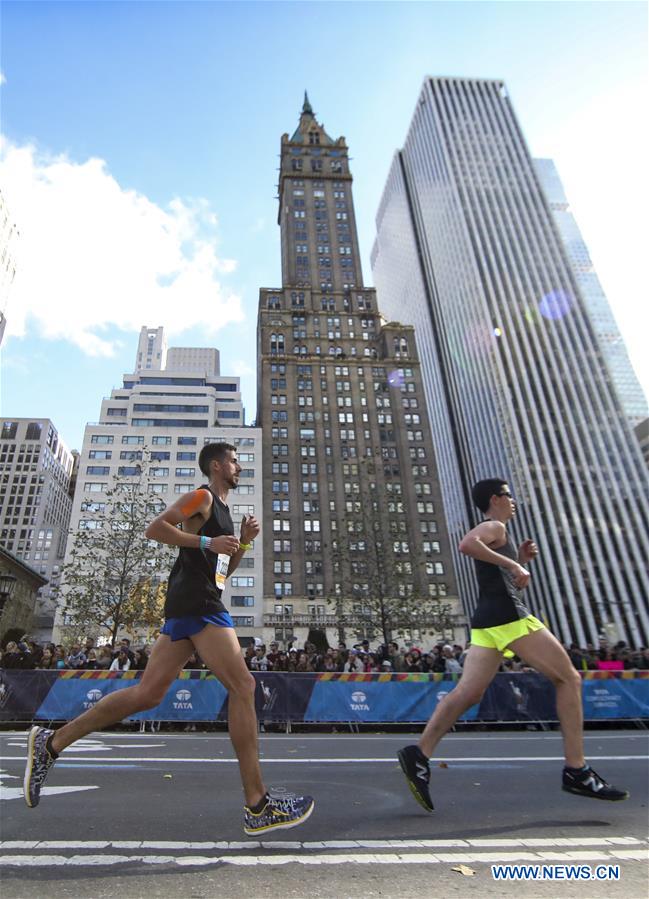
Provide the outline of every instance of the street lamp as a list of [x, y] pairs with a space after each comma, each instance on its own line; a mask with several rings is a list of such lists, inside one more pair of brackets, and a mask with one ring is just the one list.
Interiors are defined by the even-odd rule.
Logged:
[[0, 574], [0, 614], [1, 614], [7, 601], [13, 594], [17, 582], [17, 578], [9, 572], [4, 572]]

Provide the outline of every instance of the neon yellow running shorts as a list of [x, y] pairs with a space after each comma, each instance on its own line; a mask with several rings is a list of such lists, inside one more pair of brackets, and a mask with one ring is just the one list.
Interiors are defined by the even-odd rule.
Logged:
[[546, 626], [534, 616], [530, 615], [524, 618], [498, 626], [487, 628], [471, 629], [470, 644], [498, 650], [507, 658], [513, 657], [514, 653], [506, 648], [516, 640], [529, 634], [544, 628]]

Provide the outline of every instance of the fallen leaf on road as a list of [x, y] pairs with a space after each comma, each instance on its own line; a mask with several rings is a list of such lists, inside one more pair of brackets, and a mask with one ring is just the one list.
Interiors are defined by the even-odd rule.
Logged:
[[438, 765], [439, 768], [448, 768], [448, 764], [446, 762], [442, 761], [440, 761]]
[[456, 866], [451, 869], [454, 872], [460, 873], [465, 876], [474, 876], [475, 872], [474, 870], [463, 864], [458, 865], [460, 866]]
[[172, 779], [172, 774], [165, 774], [162, 776], [166, 779]]

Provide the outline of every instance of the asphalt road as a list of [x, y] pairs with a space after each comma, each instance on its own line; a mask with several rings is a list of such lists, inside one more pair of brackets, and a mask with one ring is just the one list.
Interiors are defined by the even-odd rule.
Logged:
[[[558, 733], [452, 734], [443, 741], [433, 762], [432, 792], [437, 810], [428, 815], [412, 800], [394, 755], [410, 738], [393, 734], [261, 735], [261, 751], [267, 783], [275, 792], [311, 793], [316, 799], [316, 811], [305, 825], [258, 841], [243, 835], [242, 800], [236, 763], [226, 734], [95, 734], [69, 748], [52, 769], [38, 809], [28, 809], [21, 796], [27, 732], [0, 733], [0, 870], [3, 899], [138, 897], [248, 899], [260, 897], [354, 897], [392, 899], [435, 896], [611, 897], [645, 899], [649, 892], [648, 872], [649, 733], [636, 731], [586, 733], [587, 758], [607, 780], [632, 791], [628, 802], [611, 803], [575, 797], [560, 791], [561, 741]], [[619, 868], [619, 881], [495, 881], [490, 866], [497, 864], [580, 866]]]

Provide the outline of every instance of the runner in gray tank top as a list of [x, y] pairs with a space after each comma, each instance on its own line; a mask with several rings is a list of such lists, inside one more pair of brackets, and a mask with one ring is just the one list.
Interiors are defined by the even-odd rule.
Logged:
[[474, 559], [479, 589], [479, 598], [471, 623], [471, 644], [466, 656], [460, 682], [438, 704], [417, 745], [405, 746], [397, 755], [414, 798], [428, 811], [434, 810], [429, 788], [430, 776], [429, 759], [439, 741], [465, 711], [478, 702], [499, 669], [503, 656], [517, 654], [529, 665], [547, 676], [555, 685], [557, 710], [563, 737], [565, 761], [562, 778], [562, 790], [579, 795], [606, 800], [622, 800], [628, 798], [628, 792], [609, 785], [584, 761], [583, 734], [582, 681], [564, 648], [542, 623], [530, 613], [523, 601], [523, 593], [530, 580], [528, 567], [539, 551], [531, 539], [524, 540], [516, 551], [506, 526], [516, 513], [516, 505], [506, 482], [496, 477], [475, 483], [471, 494], [475, 503], [486, 519], [466, 534], [459, 546], [460, 551]]

